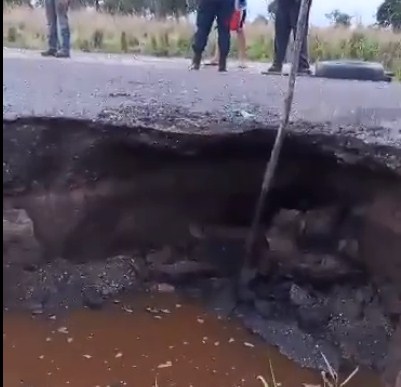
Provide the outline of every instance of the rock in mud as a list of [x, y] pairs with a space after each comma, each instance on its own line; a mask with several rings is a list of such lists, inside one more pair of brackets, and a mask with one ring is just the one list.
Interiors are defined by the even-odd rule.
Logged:
[[358, 240], [354, 238], [347, 238], [345, 239], [340, 239], [338, 243], [338, 247], [337, 251], [341, 254], [347, 258], [352, 260], [356, 262], [359, 260], [360, 249]]
[[108, 258], [105, 262], [93, 262], [88, 264], [78, 265], [79, 269], [87, 280], [87, 284], [92, 284], [103, 296], [108, 297], [116, 295], [125, 290], [131, 289], [139, 284], [136, 269], [135, 260], [139, 258], [123, 255]]
[[170, 282], [184, 282], [190, 279], [190, 278], [199, 277], [213, 276], [217, 274], [215, 267], [207, 263], [203, 262], [199, 262], [187, 260], [182, 261], [178, 261], [174, 263], [157, 265], [151, 269], [151, 275], [155, 277], [160, 280], [164, 280]]
[[401, 261], [400, 257], [401, 245], [401, 189], [393, 192], [384, 192], [374, 198], [368, 207], [364, 219], [361, 235], [359, 240], [361, 253], [360, 258], [364, 263], [371, 273], [375, 273], [374, 277], [385, 283], [391, 282], [395, 284], [401, 294]]
[[301, 224], [302, 218], [302, 214], [300, 211], [292, 209], [293, 210], [281, 209], [273, 219], [272, 225], [281, 231], [281, 232], [291, 234], [295, 236], [299, 231]]
[[271, 253], [280, 258], [284, 258], [293, 257], [299, 254], [296, 239], [300, 227], [301, 213], [295, 210], [280, 210], [278, 214], [273, 219], [272, 225], [266, 233], [266, 237]]
[[266, 234], [266, 238], [268, 243], [270, 252], [270, 256], [272, 256], [272, 259], [285, 261], [296, 260], [300, 253], [297, 245], [295, 240], [293, 236], [285, 234], [275, 228], [271, 228]]
[[333, 238], [336, 234], [337, 225], [340, 218], [340, 212], [338, 206], [332, 206], [326, 208], [316, 209], [307, 211], [303, 216], [301, 222], [299, 239], [301, 244], [308, 247], [327, 247], [328, 244], [333, 244]]
[[35, 236], [35, 232], [33, 222], [24, 209], [7, 209], [3, 211], [3, 262], [31, 267], [38, 264], [42, 259], [43, 252], [41, 247]]
[[296, 276], [300, 276], [302, 278], [306, 278], [312, 282], [324, 284], [334, 283], [348, 279], [356, 278], [362, 274], [358, 268], [352, 266], [338, 255], [326, 254], [307, 253], [300, 256], [298, 262], [292, 261], [291, 264], [295, 265], [292, 269]]
[[351, 321], [362, 317], [363, 311], [363, 300], [355, 296], [359, 289], [354, 289], [350, 287], [335, 286], [331, 291], [330, 296], [328, 300], [329, 307], [333, 314], [341, 316]]
[[82, 292], [83, 304], [91, 309], [98, 310], [96, 309], [101, 309], [104, 304], [104, 298], [96, 288], [92, 286], [85, 286], [82, 290]]
[[[198, 242], [191, 252], [191, 258], [201, 262], [206, 262], [211, 265], [212, 265], [223, 275], [229, 277], [235, 275], [241, 267], [244, 255], [244, 245], [245, 235], [243, 230], [235, 228], [229, 228], [219, 228], [216, 232], [215, 228], [208, 229], [204, 239]], [[242, 235], [244, 238], [237, 238], [238, 234]]]
[[175, 289], [174, 285], [167, 283], [155, 283], [157, 284], [153, 284], [150, 289], [155, 292], [162, 293], [174, 293], [176, 289]]
[[313, 298], [311, 294], [305, 289], [298, 285], [294, 283], [291, 287], [289, 292], [290, 300], [294, 305], [299, 306], [304, 306], [311, 305], [313, 302]]
[[164, 246], [162, 249], [149, 252], [146, 256], [146, 262], [151, 265], [159, 265], [168, 263], [171, 259], [173, 254], [172, 248], [169, 246]]

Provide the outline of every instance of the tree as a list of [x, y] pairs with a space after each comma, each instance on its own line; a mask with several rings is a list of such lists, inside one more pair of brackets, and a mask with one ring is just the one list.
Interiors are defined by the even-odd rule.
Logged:
[[181, 16], [186, 15], [191, 12], [195, 9], [195, 2], [191, 0], [192, 1], [182, 0], [147, 0], [149, 4], [149, 9], [148, 7], [149, 12], [159, 18], [163, 18], [167, 16], [173, 16], [178, 19]]
[[394, 31], [401, 31], [401, 0], [385, 0], [379, 7], [376, 14], [376, 18], [378, 25], [383, 27], [387, 27], [391, 26]]
[[259, 15], [254, 19], [253, 24], [258, 24], [267, 25], [268, 23], [268, 19], [263, 15]]
[[3, 7], [6, 6], [27, 6], [32, 7], [31, 1], [29, 0], [3, 0]]
[[337, 9], [325, 15], [327, 19], [329, 19], [332, 24], [337, 27], [347, 27], [347, 28], [351, 26], [351, 23], [352, 17], [346, 13], [340, 11], [340, 10]]
[[114, 14], [118, 13], [123, 14], [143, 14], [141, 15], [150, 14], [158, 18], [164, 18], [168, 16], [172, 16], [178, 18], [181, 16], [186, 15], [194, 10], [196, 5], [194, 0], [104, 0], [103, 9], [108, 13]]
[[146, 0], [105, 0], [103, 4], [103, 9], [104, 7], [105, 12], [112, 14], [123, 14], [127, 15], [135, 13], [141, 14], [145, 13], [146, 7]]

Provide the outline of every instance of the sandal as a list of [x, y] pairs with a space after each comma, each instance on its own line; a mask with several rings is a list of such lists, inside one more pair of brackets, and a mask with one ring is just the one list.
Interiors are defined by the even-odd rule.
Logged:
[[206, 62], [205, 61], [204, 66], [218, 66], [218, 61], [212, 60], [210, 61]]

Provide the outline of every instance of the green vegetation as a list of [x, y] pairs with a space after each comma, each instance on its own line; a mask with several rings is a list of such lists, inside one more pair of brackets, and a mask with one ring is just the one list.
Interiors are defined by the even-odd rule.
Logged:
[[[71, 12], [72, 36], [72, 45], [75, 49], [90, 52], [128, 53], [161, 56], [174, 56], [187, 57], [191, 55], [191, 41], [194, 28], [185, 17], [169, 17], [161, 19], [132, 15], [112, 14], [79, 8]], [[401, 35], [396, 30], [377, 27], [350, 29], [344, 26], [335, 26], [320, 29], [312, 28], [309, 41], [311, 61], [317, 60], [350, 58], [379, 61], [389, 70], [393, 71], [401, 80]], [[20, 6], [12, 8], [6, 7], [3, 11], [3, 45], [9, 47], [40, 49], [46, 47], [46, 24], [44, 9]], [[273, 48], [273, 26], [265, 19], [261, 17], [246, 26], [249, 60], [266, 61], [272, 60]], [[237, 51], [234, 37], [231, 55], [235, 56]], [[207, 52], [212, 53], [214, 42], [212, 38]]]
[[379, 7], [377, 11], [376, 17], [378, 25], [385, 27], [391, 27], [395, 31], [401, 32], [401, 0], [384, 0], [382, 4]]

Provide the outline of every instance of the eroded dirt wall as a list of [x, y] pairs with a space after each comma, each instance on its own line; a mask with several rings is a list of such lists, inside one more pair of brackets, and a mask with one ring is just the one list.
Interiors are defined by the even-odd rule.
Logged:
[[[17, 122], [3, 123], [4, 139], [3, 174], [3, 261], [5, 288], [3, 299], [11, 305], [28, 307], [35, 312], [62, 304], [101, 306], [106, 297], [131, 288], [143, 289], [155, 282], [184, 283], [189, 279], [203, 282], [217, 277], [221, 283], [211, 293], [226, 292], [226, 280], [238, 270], [243, 256], [243, 244], [250, 221], [266, 161], [266, 151], [259, 141], [241, 137], [208, 139], [181, 136], [177, 141], [136, 128], [96, 128], [94, 123], [34, 120], [21, 125]], [[343, 163], [321, 149], [288, 139], [274, 186], [269, 198], [263, 219], [257, 276], [251, 285], [251, 305], [237, 305], [238, 301], [223, 296], [222, 309], [238, 310], [248, 328], [279, 346], [284, 353], [307, 366], [320, 368], [323, 363], [318, 354], [305, 356], [299, 348], [324, 348], [335, 365], [343, 359], [383, 370], [388, 343], [400, 314], [401, 189], [399, 179], [386, 172]], [[280, 332], [291, 332], [291, 343], [283, 336]]]

